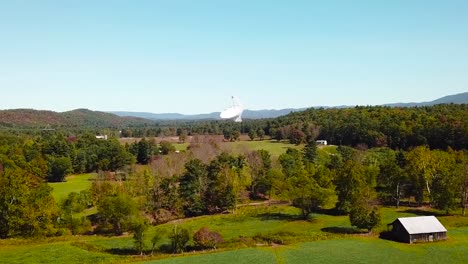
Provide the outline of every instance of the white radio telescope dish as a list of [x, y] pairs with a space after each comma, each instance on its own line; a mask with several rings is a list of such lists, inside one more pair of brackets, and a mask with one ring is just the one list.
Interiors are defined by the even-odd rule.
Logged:
[[225, 119], [234, 119], [235, 122], [242, 122], [241, 116], [244, 109], [243, 105], [240, 102], [237, 97], [232, 96], [232, 105], [228, 108], [221, 112], [220, 117], [220, 118]]

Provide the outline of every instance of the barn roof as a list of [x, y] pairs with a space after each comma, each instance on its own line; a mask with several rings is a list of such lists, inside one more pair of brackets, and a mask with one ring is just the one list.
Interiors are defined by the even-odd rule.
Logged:
[[399, 221], [408, 232], [410, 234], [430, 233], [441, 232], [445, 232], [447, 231], [443, 225], [439, 221], [435, 216], [421, 216], [417, 217], [407, 217], [399, 218], [395, 221]]

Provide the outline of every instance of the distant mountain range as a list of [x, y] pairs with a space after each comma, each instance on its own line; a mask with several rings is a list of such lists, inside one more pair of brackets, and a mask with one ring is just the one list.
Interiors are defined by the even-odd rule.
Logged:
[[[220, 112], [215, 112], [204, 114], [187, 115], [176, 113], [162, 113], [160, 114], [144, 112], [136, 112], [114, 111], [110, 112], [111, 113], [123, 117], [127, 116], [136, 117], [154, 120], [207, 120], [220, 119]], [[307, 108], [292, 109], [294, 108], [287, 108], [289, 109], [273, 110], [245, 110], [242, 115], [242, 118], [250, 119], [273, 118], [289, 114], [290, 112], [301, 111]]]
[[466, 93], [462, 93], [453, 95], [446, 96], [432, 101], [427, 102], [413, 103], [415, 102], [407, 103], [400, 103], [386, 104], [383, 106], [398, 107], [407, 107], [424, 106], [428, 106], [440, 104], [451, 104], [449, 103], [458, 104], [467, 104], [468, 102], [468, 92], [464, 92]]
[[[204, 114], [187, 115], [176, 113], [163, 113], [155, 114], [157, 113], [138, 112], [112, 111], [112, 113], [122, 117], [128, 116], [156, 120], [188, 120], [219, 119], [220, 112], [215, 112]], [[411, 103], [399, 103], [385, 104], [382, 106], [397, 107], [405, 107], [428, 106], [439, 104], [447, 104], [451, 103], [458, 104], [468, 104], [468, 92], [446, 96], [429, 102]], [[250, 119], [273, 118], [286, 115], [292, 112], [302, 111], [307, 108], [286, 108], [288, 109], [274, 110], [245, 110], [242, 115], [243, 118]], [[344, 108], [355, 107], [353, 106], [339, 106], [335, 107], [321, 106], [314, 107], [315, 108]]]
[[[0, 110], [0, 127], [7, 128], [43, 128], [47, 127], [56, 128], [64, 127], [69, 128], [108, 128], [112, 127], [119, 128], [123, 127], [149, 125], [153, 124], [158, 120], [212, 120], [219, 119], [219, 112], [215, 112], [206, 114], [186, 115], [175, 113], [158, 114], [141, 112], [107, 112], [93, 111], [85, 109], [78, 109], [61, 113], [57, 112], [40, 110], [26, 109], [13, 109], [11, 110]], [[464, 103], [468, 104], [468, 92], [443, 97], [430, 102], [414, 103], [405, 103], [387, 104], [383, 106], [396, 107], [428, 106], [438, 104], [449, 103], [460, 104]], [[289, 108], [278, 110], [245, 110], [242, 116], [245, 119], [250, 119], [273, 118], [286, 115], [290, 113], [305, 110], [305, 108], [294, 109]], [[353, 107], [355, 106], [341, 106], [332, 108], [340, 108]], [[331, 107], [322, 107], [326, 109]]]

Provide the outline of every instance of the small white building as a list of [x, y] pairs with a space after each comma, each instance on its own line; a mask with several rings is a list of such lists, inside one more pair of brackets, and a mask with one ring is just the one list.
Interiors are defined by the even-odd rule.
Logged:
[[316, 140], [316, 144], [319, 145], [327, 145], [327, 140]]
[[392, 235], [395, 240], [408, 243], [423, 242], [430, 242], [439, 240], [443, 240], [447, 239], [447, 230], [439, 221], [435, 216], [420, 216], [416, 217], [404, 217], [396, 219], [397, 220], [387, 225], [392, 227]]
[[107, 140], [108, 138], [108, 136], [106, 135], [98, 135], [97, 134], [96, 139], [102, 139]]

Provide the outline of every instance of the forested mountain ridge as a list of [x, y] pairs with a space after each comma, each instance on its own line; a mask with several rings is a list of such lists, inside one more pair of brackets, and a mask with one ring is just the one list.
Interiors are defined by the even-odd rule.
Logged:
[[51, 111], [27, 109], [14, 109], [10, 110], [0, 110], [0, 127], [21, 128], [30, 128], [45, 127], [47, 126], [53, 128], [61, 127], [72, 128], [81, 127], [116, 128], [120, 127], [137, 126], [153, 123], [153, 121], [135, 117], [120, 117], [113, 114], [85, 109], [78, 109], [60, 113]]

